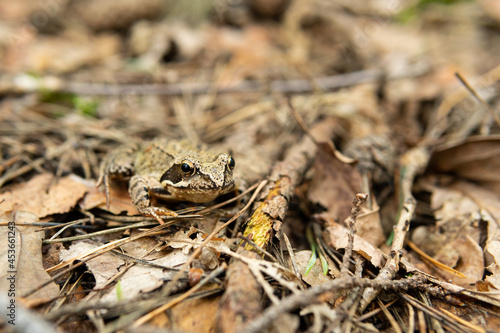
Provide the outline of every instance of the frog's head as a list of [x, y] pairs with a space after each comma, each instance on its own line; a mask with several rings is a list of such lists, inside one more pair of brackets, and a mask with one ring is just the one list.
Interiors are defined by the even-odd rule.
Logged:
[[162, 175], [160, 181], [163, 187], [177, 200], [187, 201], [199, 203], [208, 202], [213, 200], [218, 196], [228, 192], [234, 187], [233, 172], [235, 165], [235, 160], [225, 152], [217, 155], [211, 154], [189, 154], [177, 158], [173, 165], [166, 171]]

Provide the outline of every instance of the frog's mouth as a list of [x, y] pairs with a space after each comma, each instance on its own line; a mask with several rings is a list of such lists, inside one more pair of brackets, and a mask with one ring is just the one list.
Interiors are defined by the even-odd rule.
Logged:
[[182, 201], [187, 201], [199, 203], [208, 202], [212, 201], [219, 196], [230, 191], [234, 188], [234, 180], [229, 181], [225, 180], [223, 186], [219, 186], [207, 180], [201, 181], [195, 181], [192, 179], [186, 179], [174, 183], [169, 180], [165, 180], [161, 183], [164, 188], [169, 194], [170, 199]]
[[218, 187], [177, 187], [179, 186], [171, 187], [166, 187], [165, 190], [169, 192], [171, 197], [175, 200], [180, 201], [186, 201], [198, 203], [203, 203], [212, 201], [219, 196], [232, 190], [235, 184], [231, 184], [231, 186], [226, 187], [222, 188]]

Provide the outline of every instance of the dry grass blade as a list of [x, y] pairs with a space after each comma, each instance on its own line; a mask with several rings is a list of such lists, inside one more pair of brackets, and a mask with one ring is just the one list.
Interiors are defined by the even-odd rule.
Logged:
[[474, 332], [481, 333], [486, 333], [486, 331], [484, 328], [476, 326], [469, 322], [450, 312], [443, 308], [440, 308], [440, 311], [444, 312], [444, 313], [458, 322], [463, 325], [469, 328]]
[[423, 303], [417, 300], [408, 294], [400, 293], [400, 296], [409, 303], [416, 308], [422, 311], [431, 317], [444, 325], [449, 326], [449, 328], [457, 331], [470, 332], [478, 332], [465, 325], [461, 321], [456, 321], [454, 317], [435, 309], [430, 306]]
[[401, 328], [397, 323], [396, 321], [387, 308], [378, 298], [377, 301], [377, 302], [380, 307], [380, 308], [389, 321], [395, 333], [402, 333], [402, 329]]
[[431, 264], [445, 271], [455, 275], [462, 278], [466, 278], [466, 276], [460, 272], [436, 260], [428, 255], [417, 247], [413, 242], [409, 241], [407, 241], [408, 246], [422, 257], [429, 261]]
[[67, 140], [63, 145], [61, 145], [55, 150], [46, 156], [39, 158], [32, 162], [16, 169], [12, 169], [5, 173], [0, 179], [0, 187], [2, 187], [5, 183], [18, 177], [32, 170], [40, 167], [47, 161], [55, 158], [63, 154], [73, 147], [72, 146], [77, 142], [75, 141], [71, 141]]

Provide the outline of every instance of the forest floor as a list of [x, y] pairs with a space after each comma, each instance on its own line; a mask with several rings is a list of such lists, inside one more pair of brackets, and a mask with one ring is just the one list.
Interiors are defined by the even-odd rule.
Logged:
[[[498, 332], [500, 328], [500, 9], [499, 1], [355, 0], [247, 0], [235, 1], [87, 0], [17, 1], [0, 0], [0, 245], [0, 328], [7, 332], [118, 332]], [[118, 168], [132, 164], [132, 173], [138, 175], [141, 158], [162, 173], [140, 175], [170, 181], [169, 193], [198, 177], [215, 185], [218, 175], [208, 151], [232, 155], [222, 165], [226, 179], [233, 179], [237, 187], [207, 203], [155, 200], [152, 204], [175, 211], [177, 216], [161, 216], [161, 220], [139, 214], [135, 186], [130, 196], [126, 179], [110, 179], [109, 203], [100, 176], [111, 170], [106, 161], [119, 161]], [[146, 148], [120, 159], [120, 147], [141, 140], [143, 146], [156, 139], [183, 142], [175, 149], [165, 144], [159, 148], [175, 162], [162, 162]], [[196, 163], [186, 157], [186, 141], [198, 148]]]

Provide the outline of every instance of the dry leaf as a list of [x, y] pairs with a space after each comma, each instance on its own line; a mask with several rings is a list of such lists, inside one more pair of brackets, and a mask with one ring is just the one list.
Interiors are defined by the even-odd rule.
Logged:
[[303, 250], [295, 253], [295, 257], [299, 271], [303, 280], [308, 284], [312, 286], [319, 285], [331, 281], [331, 277], [325, 276], [323, 272], [321, 264], [320, 259], [316, 259], [316, 262], [312, 268], [306, 276], [305, 272], [309, 262], [311, 258], [312, 251], [308, 250]]
[[[385, 262], [384, 255], [380, 250], [369, 243], [360, 237], [355, 235], [354, 239], [354, 243], [353, 250], [371, 262], [375, 266], [379, 268], [382, 267], [383, 263]], [[332, 223], [334, 224], [330, 226], [323, 232], [323, 236], [327, 244], [335, 249], [346, 248], [348, 243], [348, 237], [349, 231], [344, 227], [336, 223]]]
[[[483, 251], [479, 242], [486, 240], [486, 247], [498, 238], [497, 216], [500, 217], [500, 197], [495, 193], [471, 183], [463, 181], [458, 181], [447, 187], [429, 187], [432, 193], [431, 202], [431, 208], [436, 210], [435, 215], [437, 222], [436, 226], [425, 226], [417, 228], [412, 235], [412, 240], [425, 252], [429, 254], [439, 261], [463, 273], [467, 278], [459, 278], [439, 270], [436, 271], [447, 280], [451, 280], [458, 285], [468, 287], [483, 278], [486, 258], [488, 265], [493, 265], [493, 258]], [[482, 227], [486, 222], [487, 228]]]
[[74, 174], [57, 180], [52, 174], [42, 174], [36, 176], [29, 181], [14, 187], [9, 191], [0, 194], [0, 202], [4, 201], [0, 206], [3, 211], [20, 210], [30, 212], [41, 218], [49, 215], [65, 213], [71, 210], [84, 195], [87, 191], [89, 187], [88, 182]]
[[[431, 208], [435, 210], [434, 214], [437, 221], [435, 226], [422, 226], [415, 229], [412, 234], [412, 241], [423, 251], [430, 256], [434, 256], [445, 246], [458, 238], [471, 237], [477, 244], [480, 241], [482, 229], [476, 224], [481, 217], [481, 207], [466, 193], [456, 188], [455, 185], [450, 187], [431, 187], [428, 189], [432, 192], [431, 201]], [[451, 268], [453, 264], [448, 260], [443, 259]]]
[[[6, 279], [12, 275], [16, 277], [16, 285], [15, 289], [16, 297], [19, 297], [32, 289], [50, 279], [50, 277], [43, 268], [41, 251], [44, 232], [34, 232], [39, 227], [33, 226], [16, 226], [13, 231], [7, 227], [0, 227], [0, 241], [5, 245], [0, 252], [0, 258], [3, 268], [0, 272], [0, 290], [5, 290], [9, 289], [9, 281]], [[59, 292], [58, 286], [53, 282], [27, 297], [28, 300], [38, 300], [51, 299], [58, 296]], [[37, 222], [38, 219], [33, 213], [17, 211], [0, 217], [0, 222]], [[10, 267], [5, 267], [6, 263], [9, 263], [7, 255], [12, 253], [7, 252], [8, 237], [14, 236], [15, 242], [15, 256], [16, 262]]]
[[443, 251], [451, 248], [455, 249], [458, 255], [454, 264], [449, 264], [442, 260], [444, 253], [439, 253], [434, 258], [439, 261], [444, 263], [465, 275], [467, 278], [461, 278], [442, 270], [437, 270], [440, 276], [444, 277], [445, 281], [451, 281], [457, 285], [468, 288], [476, 283], [476, 281], [482, 280], [484, 269], [483, 251], [479, 245], [474, 240], [467, 236], [457, 239], [443, 247]]
[[452, 172], [471, 180], [489, 182], [500, 182], [500, 174], [498, 171], [500, 168], [500, 136], [471, 137], [464, 142], [454, 146], [446, 146], [435, 150], [430, 162], [430, 167], [439, 172], [448, 173]]
[[210, 298], [188, 299], [178, 304], [169, 311], [171, 323], [176, 330], [187, 332], [215, 332], [215, 323], [217, 311], [219, 307], [219, 301], [220, 297], [208, 297]]
[[[321, 214], [331, 218], [337, 221], [344, 221], [350, 214], [353, 200], [356, 194], [361, 192], [361, 176], [352, 159], [344, 156], [336, 150], [332, 150], [332, 146], [327, 143], [322, 143], [317, 155], [315, 162], [315, 173], [308, 195], [311, 201], [319, 204], [328, 210]], [[357, 226], [357, 235], [375, 246], [380, 245], [385, 239], [381, 225], [378, 210], [378, 206], [373, 198], [369, 198], [372, 200], [372, 211], [364, 206], [362, 208]]]
[[[125, 274], [120, 277], [121, 288], [125, 299], [132, 299], [140, 293], [151, 291], [161, 286], [165, 280], [172, 278], [175, 272], [171, 271], [167, 271], [159, 268], [142, 265], [135, 265], [128, 270]], [[87, 266], [94, 276], [96, 280], [96, 289], [102, 288], [107, 284], [109, 279], [120, 271], [125, 268], [126, 261], [108, 252], [87, 262]], [[159, 259], [149, 261], [153, 264], [169, 267], [177, 267], [187, 261], [188, 255], [184, 254], [179, 250], [175, 250]], [[87, 243], [81, 242], [71, 246], [69, 250], [62, 250], [60, 257], [61, 261], [66, 261], [90, 250], [97, 248], [99, 246]], [[116, 288], [111, 288], [111, 290], [100, 298], [103, 301], [117, 301], [117, 295]]]
[[487, 267], [486, 267], [488, 271], [495, 274], [500, 276], [500, 241], [492, 241], [486, 245], [484, 253], [485, 255], [485, 259]]
[[[125, 212], [129, 215], [139, 215], [138, 211], [132, 203], [128, 190], [124, 187], [118, 184], [112, 183], [110, 187], [110, 193], [109, 212], [119, 215]], [[88, 192], [79, 204], [83, 210], [89, 210], [97, 207], [104, 210], [107, 210], [106, 203], [106, 198], [104, 190], [102, 187], [98, 188], [94, 187], [90, 188]]]
[[322, 143], [315, 160], [315, 174], [308, 193], [310, 201], [320, 204], [327, 209], [327, 215], [338, 221], [344, 221], [349, 215], [351, 208], [352, 201], [356, 193], [361, 192], [361, 176], [353, 163], [348, 164], [342, 161], [333, 153], [328, 143]]

